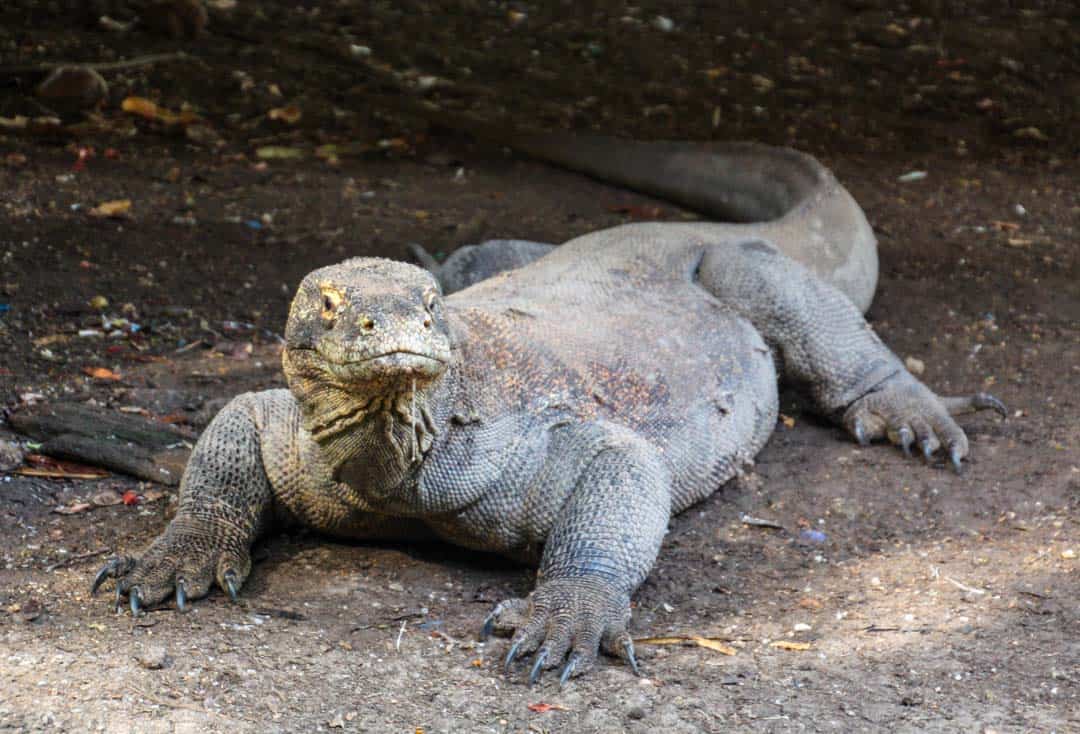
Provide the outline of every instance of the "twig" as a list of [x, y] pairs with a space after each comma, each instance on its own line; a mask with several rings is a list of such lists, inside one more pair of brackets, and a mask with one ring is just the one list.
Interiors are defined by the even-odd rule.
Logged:
[[986, 590], [970, 587], [950, 577], [943, 577], [944, 579], [958, 588], [966, 592], [981, 595], [985, 594]]
[[403, 620], [395, 643], [395, 650], [400, 652], [400, 648], [403, 636], [406, 629], [407, 624], [407, 620]]
[[82, 63], [78, 62], [51, 62], [33, 65], [6, 67], [0, 67], [0, 76], [8, 76], [32, 73], [42, 73], [66, 66], [78, 66], [85, 67], [98, 71], [111, 71], [153, 65], [159, 63], [175, 61], [199, 61], [198, 58], [181, 51], [167, 53], [151, 54], [113, 62]]
[[739, 519], [741, 523], [751, 526], [785, 530], [784, 526], [776, 522], [764, 519], [757, 518], [745, 513], [741, 513]]
[[205, 343], [202, 339], [198, 339], [174, 350], [174, 354], [179, 354], [184, 353], [193, 349], [199, 346], [205, 345]]
[[223, 714], [211, 710], [204, 707], [182, 701], [171, 701], [158, 696], [142, 689], [132, 684], [128, 684], [128, 689], [156, 704], [176, 709], [182, 709], [204, 714], [226, 718]]
[[96, 557], [107, 553], [109, 549], [102, 549], [68, 557], [50, 565], [45, 568], [45, 572], [52, 572], [60, 568], [65, 567], [74, 563]]

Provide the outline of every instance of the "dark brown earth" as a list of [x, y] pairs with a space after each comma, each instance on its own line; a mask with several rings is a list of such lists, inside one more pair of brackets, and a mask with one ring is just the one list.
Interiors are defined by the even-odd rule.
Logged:
[[[0, 62], [105, 61], [183, 49], [192, 59], [102, 72], [112, 89], [93, 123], [31, 97], [35, 74], [0, 72], [0, 201], [0, 401], [12, 412], [44, 399], [89, 401], [198, 425], [221, 397], [281, 383], [276, 346], [292, 290], [308, 270], [353, 255], [403, 256], [410, 240], [444, 253], [463, 243], [507, 235], [556, 242], [633, 217], [682, 217], [675, 209], [510, 156], [397, 111], [405, 97], [425, 97], [484, 116], [552, 127], [594, 128], [628, 136], [759, 140], [807, 149], [831, 166], [867, 211], [880, 239], [882, 278], [869, 320], [897, 353], [925, 364], [924, 380], [944, 394], [991, 390], [1011, 407], [1008, 421], [985, 415], [965, 418], [973, 459], [962, 477], [881, 446], [862, 449], [785, 397], [784, 417], [751, 478], [676, 518], [655, 571], [635, 598], [634, 634], [720, 637], [736, 653], [639, 643], [646, 678], [611, 663], [560, 691], [551, 681], [532, 690], [500, 673], [506, 642], [473, 642], [491, 602], [529, 589], [531, 571], [443, 545], [351, 546], [308, 534], [277, 535], [264, 543], [239, 607], [216, 592], [182, 616], [168, 607], [135, 620], [88, 593], [90, 577], [109, 552], [138, 550], [158, 534], [175, 506], [174, 491], [116, 476], [89, 482], [0, 475], [0, 731], [711, 731], [1080, 732], [1080, 376], [1079, 13], [1072, 3], [782, 3], [636, 3], [341, 2], [333, 3], [240, 2], [231, 15], [213, 7], [207, 34], [195, 40], [101, 30], [98, 15], [130, 21], [135, 4], [99, 2], [8, 2], [0, 12]], [[168, 125], [124, 115], [119, 103], [132, 94], [197, 113], [201, 121]], [[141, 502], [56, 514], [106, 490], [133, 491]], [[81, 126], [34, 135], [11, 118], [54, 113]], [[94, 218], [87, 210], [119, 198], [133, 201], [124, 219]], [[103, 315], [139, 324], [101, 337]], [[780, 523], [779, 531], [743, 524], [742, 513]], [[295, 123], [267, 119], [270, 109], [300, 110]], [[83, 370], [108, 369], [119, 380], [93, 379]]]

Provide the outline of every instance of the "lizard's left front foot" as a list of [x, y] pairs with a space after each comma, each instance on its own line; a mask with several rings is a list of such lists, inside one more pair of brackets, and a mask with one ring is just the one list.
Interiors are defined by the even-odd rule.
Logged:
[[917, 443], [924, 457], [928, 460], [941, 448], [945, 448], [950, 462], [957, 473], [961, 472], [962, 461], [968, 454], [968, 439], [950, 415], [992, 408], [1003, 417], [1007, 416], [1007, 409], [998, 399], [984, 392], [968, 397], [955, 398], [940, 397], [905, 370], [886, 380], [870, 392], [853, 402], [844, 413], [843, 424], [861, 445], [865, 445], [872, 440], [886, 437], [911, 457], [911, 446]]
[[628, 595], [597, 579], [563, 578], [542, 582], [526, 599], [514, 598], [499, 603], [485, 620], [481, 640], [486, 639], [493, 630], [514, 632], [504, 668], [508, 674], [514, 661], [536, 651], [528, 679], [529, 686], [537, 682], [544, 670], [555, 668], [566, 661], [560, 676], [560, 686], [571, 677], [582, 675], [592, 667], [601, 648], [608, 654], [626, 658], [635, 674], [639, 672], [632, 641], [627, 631], [630, 612]]

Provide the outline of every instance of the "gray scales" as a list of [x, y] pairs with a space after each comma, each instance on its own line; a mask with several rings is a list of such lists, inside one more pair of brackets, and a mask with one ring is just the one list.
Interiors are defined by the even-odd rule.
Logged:
[[811, 157], [791, 150], [744, 144], [703, 146], [547, 135], [516, 141], [529, 154], [696, 209], [725, 222], [634, 223], [587, 234], [559, 246], [499, 240], [454, 253], [435, 273], [397, 261], [360, 257], [314, 271], [300, 284], [287, 321], [283, 367], [289, 388], [239, 395], [220, 412], [198, 441], [181, 483], [178, 513], [142, 555], [112, 558], [97, 574], [93, 589], [114, 576], [117, 604], [126, 596], [133, 613], [173, 596], [181, 610], [216, 584], [235, 599], [251, 568], [251, 543], [277, 527], [303, 525], [334, 536], [364, 539], [441, 539], [537, 565], [536, 587], [528, 597], [504, 600], [486, 618], [482, 631], [513, 634], [505, 665], [533, 652], [528, 681], [557, 666], [563, 682], [593, 666], [601, 649], [638, 669], [628, 628], [631, 595], [649, 574], [671, 518], [748, 469], [774, 429], [778, 410], [778, 376], [802, 386], [819, 412], [843, 425], [860, 444], [883, 438], [930, 458], [940, 452], [958, 471], [968, 451], [967, 437], [951, 416], [969, 410], [1005, 408], [990, 395], [941, 398], [911, 375], [861, 316], [873, 297], [877, 273], [876, 240], [861, 210], [832, 174]]

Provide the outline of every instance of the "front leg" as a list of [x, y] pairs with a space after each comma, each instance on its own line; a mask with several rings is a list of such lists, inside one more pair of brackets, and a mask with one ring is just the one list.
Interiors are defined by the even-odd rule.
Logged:
[[706, 252], [698, 272], [701, 286], [752, 323], [779, 356], [783, 375], [805, 386], [822, 414], [840, 421], [860, 443], [886, 437], [909, 454], [916, 441], [927, 460], [943, 448], [957, 472], [969, 450], [966, 435], [950, 416], [963, 412], [990, 408], [1006, 416], [1005, 406], [993, 396], [981, 393], [964, 398], [939, 397], [907, 371], [899, 359], [883, 344], [853, 304], [844, 295], [765, 242], [751, 241], [710, 247]]
[[183, 611], [189, 599], [205, 596], [214, 581], [234, 599], [251, 568], [250, 545], [269, 524], [272, 506], [272, 488], [262, 461], [259, 415], [263, 403], [272, 398], [274, 391], [239, 395], [220, 411], [198, 441], [181, 480], [179, 510], [167, 528], [140, 557], [119, 556], [106, 563], [93, 582], [92, 593], [109, 577], [115, 577], [117, 607], [126, 594], [133, 614], [138, 614], [142, 607], [157, 604], [175, 592], [177, 606]]
[[559, 681], [584, 673], [594, 664], [599, 650], [626, 658], [636, 673], [637, 665], [627, 627], [630, 617], [630, 596], [647, 576], [657, 556], [670, 516], [670, 478], [654, 449], [636, 436], [621, 434], [599, 450], [581, 474], [546, 540], [535, 589], [526, 599], [512, 599], [499, 603], [485, 622], [483, 638], [494, 629], [514, 632], [505, 664], [508, 671], [518, 657], [536, 651], [529, 676], [530, 685], [538, 680], [542, 672], [565, 663]]
[[94, 579], [92, 592], [108, 578], [115, 576], [117, 604], [126, 594], [133, 613], [175, 595], [177, 606], [182, 612], [189, 600], [207, 595], [214, 582], [235, 601], [251, 569], [250, 547], [274, 522], [304, 526], [346, 538], [410, 540], [430, 538], [432, 534], [419, 521], [380, 515], [370, 511], [358, 492], [334, 481], [319, 448], [302, 425], [299, 407], [291, 393], [280, 389], [239, 395], [220, 411], [199, 439], [181, 481], [179, 510], [163, 534], [140, 556], [122, 556], [109, 560]]

